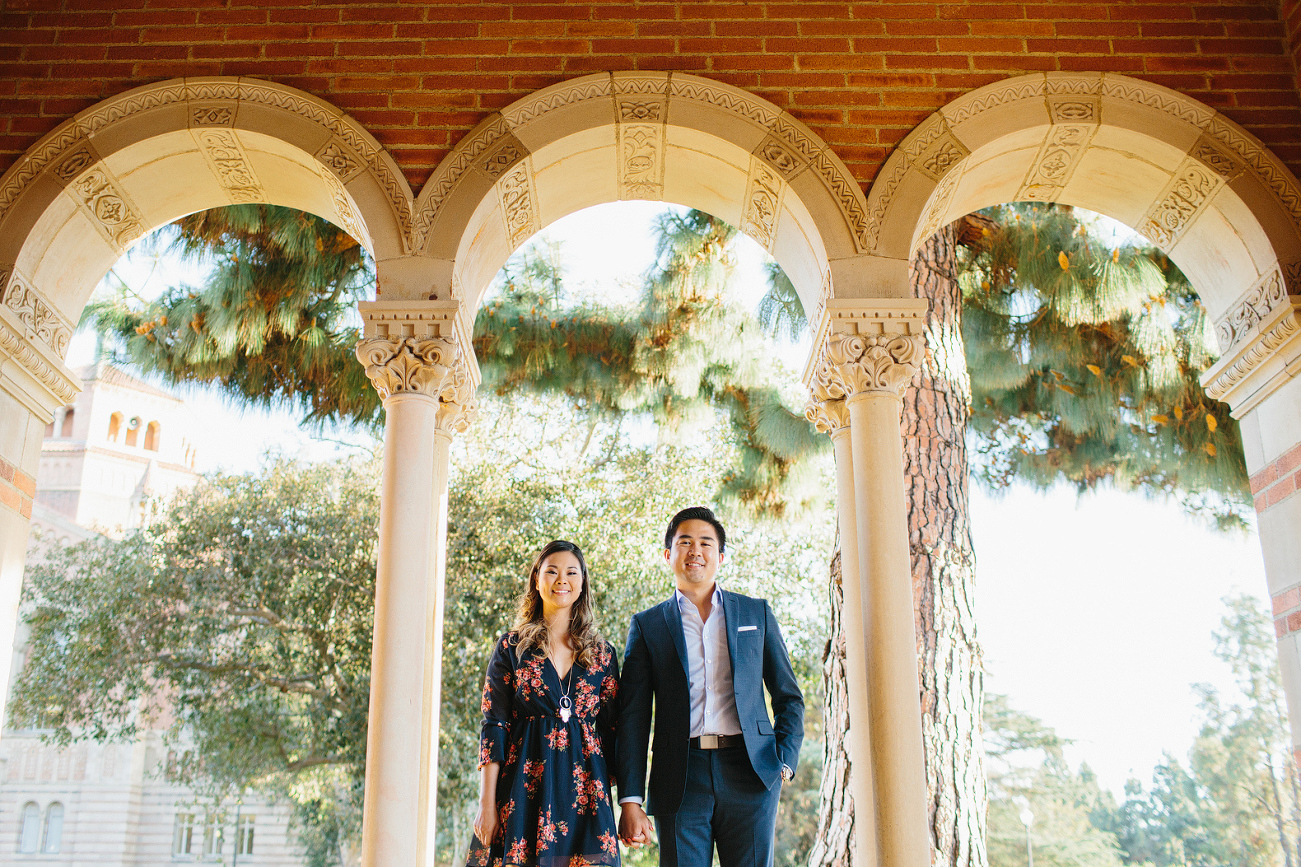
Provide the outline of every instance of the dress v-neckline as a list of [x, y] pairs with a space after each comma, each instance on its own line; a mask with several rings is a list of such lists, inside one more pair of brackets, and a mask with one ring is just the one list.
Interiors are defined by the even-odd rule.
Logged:
[[552, 668], [553, 672], [556, 676], [558, 682], [564, 687], [565, 680], [569, 675], [576, 664], [576, 660], [571, 663], [568, 671], [562, 676], [554, 662], [550, 654], [543, 654], [548, 665]]

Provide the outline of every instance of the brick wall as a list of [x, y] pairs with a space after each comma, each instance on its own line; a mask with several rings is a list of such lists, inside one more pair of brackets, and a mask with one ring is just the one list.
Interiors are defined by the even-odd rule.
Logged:
[[177, 76], [244, 75], [271, 79], [315, 93], [352, 114], [390, 150], [417, 191], [446, 152], [485, 114], [543, 86], [586, 73], [617, 69], [680, 70], [721, 80], [761, 95], [803, 120], [832, 144], [864, 186], [874, 177], [893, 146], [919, 121], [960, 93], [1009, 76], [1043, 70], [1115, 71], [1169, 86], [1213, 106], [1251, 130], [1301, 175], [1301, 124], [1294, 53], [1301, 24], [1300, 0], [1219, 3], [1182, 0], [1101, 3], [1079, 2], [700, 2], [395, 2], [279, 0], [0, 0], [0, 171], [51, 128], [78, 110], [140, 84]]

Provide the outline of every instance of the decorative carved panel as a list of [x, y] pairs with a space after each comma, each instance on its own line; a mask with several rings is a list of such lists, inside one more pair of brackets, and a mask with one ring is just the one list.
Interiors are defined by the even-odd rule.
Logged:
[[32, 286], [15, 272], [0, 272], [0, 303], [16, 318], [23, 328], [23, 335], [27, 340], [40, 341], [60, 358], [65, 356], [72, 333], [72, 328], [42, 297]]
[[193, 133], [215, 177], [234, 203], [253, 203], [265, 201], [266, 195], [251, 165], [235, 131], [224, 129], [200, 129]]
[[619, 124], [618, 129], [618, 152], [617, 163], [619, 196], [621, 200], [637, 199], [663, 200], [664, 145], [664, 126], [657, 124]]
[[771, 253], [775, 239], [785, 185], [780, 176], [764, 162], [752, 157], [744, 202], [741, 229]]
[[77, 178], [68, 187], [101, 235], [116, 249], [122, 250], [145, 232], [143, 219], [112, 176], [99, 164]]
[[1061, 124], [1051, 127], [1048, 135], [1038, 152], [1025, 180], [1017, 194], [1017, 200], [1032, 201], [1055, 201], [1071, 178], [1098, 127], [1079, 124]]
[[529, 160], [525, 160], [507, 173], [497, 185], [501, 209], [505, 223], [506, 234], [512, 249], [517, 248], [540, 229], [540, 222], [537, 214], [536, 197]]
[[1262, 321], [1268, 320], [1275, 311], [1283, 307], [1289, 300], [1288, 292], [1282, 273], [1277, 269], [1273, 269], [1260, 279], [1245, 295], [1236, 302], [1229, 312], [1216, 322], [1216, 334], [1222, 353], [1226, 354], [1233, 348], [1259, 329]]
[[1222, 177], [1210, 170], [1202, 163], [1190, 157], [1184, 161], [1157, 201], [1140, 223], [1138, 230], [1156, 244], [1167, 251], [1174, 247], [1217, 190], [1224, 182]]

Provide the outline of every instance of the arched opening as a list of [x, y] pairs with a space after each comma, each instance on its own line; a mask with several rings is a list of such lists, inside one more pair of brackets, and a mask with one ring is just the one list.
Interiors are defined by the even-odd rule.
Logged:
[[150, 421], [146, 427], [143, 446], [145, 450], [154, 451], [159, 451], [159, 446], [160, 426], [158, 421]]
[[125, 445], [132, 447], [137, 446], [139, 440], [142, 424], [142, 419], [138, 416], [133, 416], [126, 425]]
[[44, 824], [42, 830], [42, 841], [40, 851], [44, 854], [57, 854], [61, 851], [62, 833], [64, 818], [64, 806], [58, 802], [53, 802], [47, 807]]
[[22, 854], [29, 854], [36, 853], [39, 847], [41, 831], [40, 810], [38, 805], [34, 802], [28, 802], [22, 808], [20, 818], [20, 827], [18, 845], [18, 852]]
[[121, 436], [124, 417], [121, 412], [115, 411], [110, 416], [108, 424], [107, 435], [108, 441], [114, 443], [118, 442]]
[[75, 414], [74, 408], [67, 407], [64, 412], [60, 428], [60, 437], [65, 438], [71, 438], [73, 435], [73, 430]]

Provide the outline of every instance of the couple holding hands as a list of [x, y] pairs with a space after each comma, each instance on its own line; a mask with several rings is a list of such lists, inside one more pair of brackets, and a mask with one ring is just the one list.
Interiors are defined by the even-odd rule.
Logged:
[[[803, 735], [803, 699], [769, 603], [720, 589], [714, 577], [725, 556], [725, 529], [708, 508], [695, 507], [682, 510], [667, 525], [664, 556], [677, 582], [673, 597], [632, 617], [621, 676], [612, 646], [595, 632], [588, 571], [579, 547], [559, 539], [545, 546], [533, 564], [513, 629], [497, 642], [486, 672], [480, 752], [482, 787], [468, 867], [582, 867], [620, 864], [618, 841], [635, 848], [654, 840], [654, 816], [663, 867], [710, 867], [715, 845], [721, 867], [767, 867], [772, 864], [777, 804], [782, 783], [793, 776]], [[616, 825], [612, 788], [617, 780], [620, 816]], [[655, 752], [646, 785], [647, 745]], [[765, 704], [764, 687], [771, 698], [772, 719]]]

